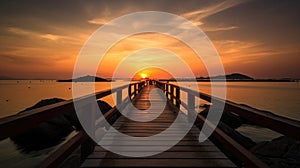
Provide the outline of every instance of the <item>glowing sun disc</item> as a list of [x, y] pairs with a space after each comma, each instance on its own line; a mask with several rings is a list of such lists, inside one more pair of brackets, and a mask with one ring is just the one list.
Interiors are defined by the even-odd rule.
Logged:
[[146, 77], [147, 79], [147, 74], [143, 74], [145, 73], [141, 74], [141, 77], [145, 79]]

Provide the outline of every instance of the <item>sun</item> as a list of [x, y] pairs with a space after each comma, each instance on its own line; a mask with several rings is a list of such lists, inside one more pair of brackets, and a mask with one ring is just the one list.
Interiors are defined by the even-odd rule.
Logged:
[[143, 73], [142, 72], [141, 77], [144, 79], [148, 77], [148, 75], [144, 73]]

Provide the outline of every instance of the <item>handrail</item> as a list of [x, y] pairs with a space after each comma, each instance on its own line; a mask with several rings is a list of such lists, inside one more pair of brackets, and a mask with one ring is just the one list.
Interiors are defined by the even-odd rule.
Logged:
[[[213, 97], [207, 94], [192, 90], [184, 87], [180, 87], [176, 85], [164, 82], [156, 81], [155, 80], [155, 84], [159, 87], [165, 92], [166, 96], [171, 103], [180, 110], [180, 106], [184, 107], [188, 112], [187, 116], [196, 114], [195, 109], [195, 97], [202, 99], [209, 102], [213, 99], [217, 104], [225, 102], [225, 110], [232, 112], [237, 114], [243, 118], [259, 125], [266, 127], [290, 137], [300, 141], [300, 136], [298, 133], [300, 129], [300, 121], [293, 120], [280, 116], [273, 114], [267, 114], [259, 110], [244, 106], [240, 105], [230, 101], [226, 101], [219, 98]], [[244, 162], [246, 167], [268, 167], [267, 165], [259, 160], [250, 152], [240, 145], [230, 137], [223, 132], [222, 130], [215, 126], [209, 121], [199, 114], [197, 114], [197, 120], [199, 122], [202, 124], [205, 122], [212, 129], [214, 129], [213, 135], [224, 145], [226, 149], [232, 153], [237, 159]], [[181, 100], [178, 94], [174, 95], [174, 89], [179, 92], [180, 91], [185, 91], [188, 95], [188, 102], [186, 103]], [[176, 103], [181, 103], [179, 105]]]
[[[122, 90], [128, 88], [128, 92], [129, 96], [125, 100], [131, 99], [136, 97], [136, 96], [141, 90], [145, 86], [145, 82], [137, 82], [135, 83], [131, 83], [128, 85], [124, 85], [116, 88], [110, 89], [81, 97], [49, 105], [34, 109], [21, 113], [2, 118], [0, 118], [0, 140], [13, 136], [17, 135], [27, 130], [36, 126], [41, 123], [64, 114], [68, 113], [75, 112], [74, 106], [74, 102], [79, 101], [85, 102], [89, 105], [91, 98], [95, 96], [97, 100], [111, 94], [116, 93], [117, 95], [117, 105], [122, 104]], [[67, 158], [68, 154], [72, 153], [80, 144], [81, 146], [81, 152], [86, 152], [88, 153], [80, 153], [84, 156], [87, 156], [93, 149], [93, 143], [83, 130], [79, 130], [77, 134], [71, 138], [60, 147], [51, 153], [50, 152], [49, 156], [42, 161], [40, 167], [50, 167], [57, 166], [63, 161]], [[101, 118], [109, 119], [116, 111], [116, 106], [105, 115]], [[133, 92], [136, 94], [132, 94], [132, 86], [134, 86]]]
[[[290, 119], [279, 115], [266, 113], [256, 109], [235, 103], [231, 101], [226, 100], [226, 101], [216, 97], [200, 92], [189, 89], [184, 87], [180, 87], [180, 90], [188, 93], [189, 95], [197, 97], [206, 101], [211, 102], [211, 99], [215, 99], [213, 100], [218, 103], [225, 102], [225, 110], [232, 112], [237, 114], [246, 120], [250, 121], [256, 124], [261, 126], [266, 127], [282, 134], [297, 140], [300, 140], [300, 135], [298, 132], [300, 129], [300, 122], [295, 120]], [[156, 81], [160, 85], [169, 85], [175, 87], [177, 85]]]

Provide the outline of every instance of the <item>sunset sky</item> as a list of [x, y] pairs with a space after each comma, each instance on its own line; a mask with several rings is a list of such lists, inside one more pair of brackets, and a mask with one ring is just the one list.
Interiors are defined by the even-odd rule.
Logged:
[[[139, 1], [141, 0], [132, 1], [124, 0], [120, 1], [80, 0], [50, 0], [36, 1], [26, 0], [22, 1], [8, 0], [2, 0], [0, 4], [0, 77], [54, 79], [71, 78], [75, 62], [81, 48], [91, 35], [102, 25], [117, 17], [134, 12], [143, 11], [160, 11], [167, 12], [184, 17], [192, 22], [203, 30], [215, 46], [222, 60], [226, 74], [237, 72], [257, 78], [281, 78], [285, 77], [300, 78], [300, 1], [290, 0], [199, 0]], [[185, 60], [191, 68], [196, 76], [208, 76], [202, 63], [186, 45], [176, 39], [160, 34], [147, 33], [132, 36], [121, 41], [111, 48], [100, 65], [97, 75], [104, 77], [111, 77], [119, 61], [129, 55], [146, 47], [163, 48], [177, 54]], [[140, 64], [144, 61], [155, 61], [163, 63], [167, 66], [176, 66], [176, 62], [168, 60], [168, 56], [163, 53], [155, 58], [156, 51], [146, 51], [137, 58], [132, 57], [134, 64]], [[157, 70], [145, 70], [156, 78], [159, 74]], [[179, 76], [184, 76], [179, 67], [178, 72]]]

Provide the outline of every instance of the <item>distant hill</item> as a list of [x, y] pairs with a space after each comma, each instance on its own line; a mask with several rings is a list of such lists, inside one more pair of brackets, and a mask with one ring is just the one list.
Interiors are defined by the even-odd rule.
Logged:
[[[255, 79], [246, 75], [238, 73], [233, 73], [231, 74], [225, 75], [226, 81], [229, 82], [233, 81], [233, 82], [237, 81], [248, 82], [246, 81], [255, 82], [297, 82], [298, 80], [290, 78], [274, 79]], [[224, 76], [218, 75], [220, 76], [206, 77], [202, 77], [196, 78], [198, 82], [199, 81], [208, 81], [212, 80], [216, 81], [220, 80], [224, 78]]]
[[255, 79], [246, 75], [237, 73], [232, 73], [234, 74], [226, 75], [227, 80], [228, 79], [238, 79], [249, 80], [253, 80]]
[[71, 79], [57, 80], [57, 82], [109, 82], [112, 80], [109, 80], [99, 77], [87, 75], [88, 76], [78, 77], [80, 78]]
[[[225, 75], [225, 78], [228, 80], [254, 80], [254, 78], [248, 76], [243, 74], [237, 73], [232, 73], [234, 74]], [[211, 79], [221, 79], [224, 77], [222, 76], [214, 76], [216, 77], [211, 77]]]
[[[225, 75], [226, 80], [229, 81], [252, 81], [255, 79], [253, 78], [243, 74], [237, 73], [233, 73], [231, 74]], [[199, 81], [208, 81], [212, 79], [213, 80], [224, 79], [224, 76], [218, 75], [220, 76], [206, 77], [200, 77], [196, 79]]]

